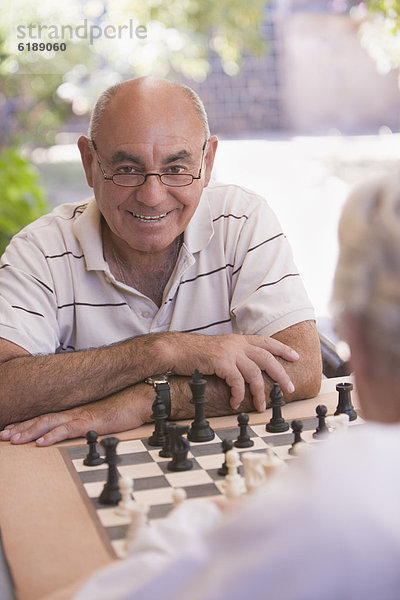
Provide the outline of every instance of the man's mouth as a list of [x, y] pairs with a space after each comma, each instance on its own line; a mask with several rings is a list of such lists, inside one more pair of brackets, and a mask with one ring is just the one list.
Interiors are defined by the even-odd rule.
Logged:
[[132, 215], [140, 221], [143, 222], [153, 222], [158, 221], [165, 217], [168, 213], [169, 212], [161, 213], [163, 214], [149, 216], [147, 215], [143, 215], [131, 212]]

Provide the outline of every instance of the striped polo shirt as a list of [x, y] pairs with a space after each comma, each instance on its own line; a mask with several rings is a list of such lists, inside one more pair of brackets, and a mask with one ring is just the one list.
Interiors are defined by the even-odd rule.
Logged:
[[116, 280], [104, 259], [101, 232], [101, 216], [94, 198], [82, 203], [61, 205], [25, 228], [13, 238], [0, 262], [0, 336], [17, 344], [32, 354], [47, 354], [101, 347], [139, 335], [173, 330], [203, 334], [219, 334], [238, 333], [271, 335], [303, 320], [314, 319], [314, 312], [293, 260], [289, 244], [276, 217], [263, 197], [235, 185], [210, 184], [203, 192], [199, 205], [186, 230], [175, 268], [165, 288], [161, 307], [140, 292]]

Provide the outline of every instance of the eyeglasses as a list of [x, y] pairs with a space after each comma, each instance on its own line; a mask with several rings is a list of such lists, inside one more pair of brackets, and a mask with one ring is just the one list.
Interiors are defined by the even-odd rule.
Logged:
[[105, 180], [110, 181], [119, 186], [126, 187], [137, 187], [143, 185], [149, 176], [157, 176], [164, 185], [174, 187], [184, 187], [192, 184], [194, 180], [197, 180], [201, 178], [205, 149], [209, 140], [205, 140], [202, 150], [201, 162], [198, 176], [186, 173], [182, 174], [164, 173], [148, 173], [144, 174], [116, 173], [111, 176], [107, 176], [100, 162], [96, 145], [94, 139], [90, 139], [95, 152], [98, 164]]

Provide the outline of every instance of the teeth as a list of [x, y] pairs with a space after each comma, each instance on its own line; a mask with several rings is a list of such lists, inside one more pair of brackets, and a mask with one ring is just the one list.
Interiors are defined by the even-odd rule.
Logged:
[[135, 217], [143, 221], [155, 221], [160, 219], [166, 216], [167, 214], [168, 213], [164, 213], [160, 215], [153, 216], [149, 216], [141, 215], [134, 213], [132, 213], [134, 217]]

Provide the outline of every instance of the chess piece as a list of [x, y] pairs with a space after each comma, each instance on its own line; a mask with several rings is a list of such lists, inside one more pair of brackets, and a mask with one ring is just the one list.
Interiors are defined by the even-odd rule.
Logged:
[[134, 507], [131, 511], [131, 521], [126, 534], [125, 541], [125, 551], [128, 555], [133, 544], [140, 534], [140, 531], [148, 527], [148, 518], [149, 506], [139, 503], [135, 503]]
[[228, 472], [228, 470], [226, 462], [226, 453], [233, 448], [233, 443], [232, 441], [227, 439], [223, 439], [222, 444], [221, 442], [223, 453], [224, 451], [224, 461], [221, 467], [217, 470], [218, 475], [222, 476], [226, 476]]
[[245, 492], [245, 488], [243, 479], [238, 472], [238, 467], [240, 463], [239, 453], [235, 450], [231, 450], [227, 451], [226, 456], [226, 461], [228, 469], [228, 474], [227, 474], [223, 483], [223, 487], [225, 494], [228, 498], [235, 498], [241, 495]]
[[171, 441], [171, 450], [172, 460], [167, 465], [167, 469], [170, 471], [184, 471], [192, 469], [194, 463], [189, 459], [187, 457], [189, 449], [189, 442], [182, 436], [188, 432], [189, 428], [188, 426], [176, 425], [174, 428], [170, 429]]
[[316, 412], [318, 419], [318, 425], [314, 433], [313, 432], [313, 437], [317, 439], [318, 438], [325, 437], [329, 432], [328, 428], [326, 424], [327, 407], [324, 405], [318, 405], [316, 408]]
[[263, 464], [264, 468], [267, 478], [269, 478], [278, 472], [284, 467], [286, 467], [286, 463], [276, 454], [274, 450], [271, 446], [267, 446]]
[[278, 383], [274, 383], [272, 389], [270, 393], [270, 402], [268, 406], [272, 408], [272, 417], [266, 425], [266, 431], [272, 433], [279, 433], [288, 431], [289, 425], [282, 416], [282, 412], [281, 410], [285, 403], [283, 399], [283, 395], [280, 387]]
[[336, 416], [343, 413], [347, 414], [350, 421], [357, 419], [357, 414], [352, 404], [351, 399], [351, 392], [353, 389], [353, 384], [349, 382], [344, 382], [336, 385], [336, 389], [338, 392], [338, 404], [336, 410], [334, 414]]
[[157, 390], [155, 399], [152, 405], [152, 413], [151, 417], [155, 423], [155, 428], [152, 434], [148, 439], [149, 445], [163, 447], [165, 443], [166, 435], [166, 428], [167, 414], [164, 402], [162, 400]]
[[291, 450], [291, 455], [297, 457], [301, 457], [305, 455], [309, 450], [309, 443], [308, 445], [305, 441], [301, 441], [298, 443], [294, 444]]
[[295, 455], [296, 453], [295, 449], [296, 445], [300, 443], [304, 443], [304, 441], [301, 436], [301, 435], [303, 428], [303, 422], [300, 420], [293, 420], [291, 424], [291, 427], [294, 434], [294, 440], [291, 447], [288, 451], [290, 455]]
[[329, 428], [333, 430], [335, 433], [340, 432], [346, 432], [348, 428], [349, 424], [349, 416], [345, 413], [340, 414], [332, 416], [326, 418], [326, 422]]
[[172, 430], [176, 427], [176, 423], [170, 423], [166, 422], [165, 425], [165, 438], [164, 443], [162, 449], [158, 452], [159, 456], [165, 458], [170, 458], [171, 456], [171, 439], [173, 436]]
[[244, 475], [246, 490], [250, 493], [258, 489], [266, 480], [266, 475], [263, 464], [265, 459], [264, 455], [259, 453], [246, 452], [240, 455], [244, 469]]
[[240, 413], [237, 418], [239, 427], [240, 427], [240, 432], [238, 438], [234, 443], [234, 446], [240, 448], [248, 448], [254, 446], [254, 441], [249, 437], [248, 430], [248, 426], [249, 416], [245, 413]]
[[190, 441], [195, 442], [202, 442], [211, 441], [216, 436], [205, 417], [204, 405], [207, 401], [204, 395], [206, 385], [206, 381], [200, 372], [196, 369], [189, 384], [192, 391], [192, 398], [190, 401], [195, 407], [195, 416], [187, 436]]
[[119, 479], [119, 490], [121, 494], [121, 499], [116, 508], [115, 509], [115, 513], [120, 516], [130, 516], [132, 510], [135, 506], [135, 502], [132, 498], [132, 494], [134, 485], [131, 477], [126, 476]]
[[172, 493], [172, 500], [175, 508], [182, 504], [187, 498], [187, 496], [186, 491], [182, 488], [173, 488]]
[[96, 466], [104, 463], [104, 460], [97, 451], [97, 442], [98, 436], [97, 432], [91, 430], [86, 433], [86, 439], [89, 446], [89, 451], [84, 460], [83, 459], [83, 464], [87, 466]]
[[108, 465], [108, 477], [103, 489], [98, 499], [101, 504], [112, 505], [117, 505], [122, 498], [118, 484], [119, 475], [117, 469], [117, 465], [121, 460], [117, 454], [116, 448], [120, 440], [115, 437], [109, 437], [104, 439], [100, 442], [105, 451], [105, 461]]

